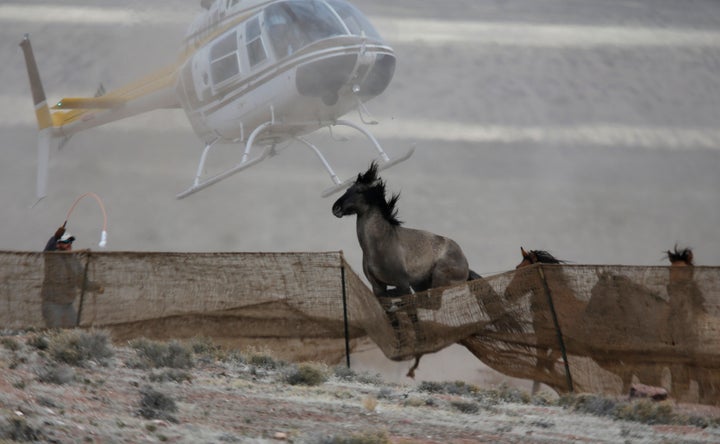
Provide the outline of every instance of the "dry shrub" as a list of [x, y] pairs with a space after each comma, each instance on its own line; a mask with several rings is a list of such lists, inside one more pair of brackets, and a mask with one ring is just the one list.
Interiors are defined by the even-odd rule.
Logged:
[[504, 403], [518, 403], [527, 404], [531, 402], [532, 398], [528, 393], [517, 388], [509, 386], [508, 384], [503, 383], [494, 389], [486, 390], [477, 393], [478, 398], [483, 401], [489, 401], [492, 403], [506, 402]]
[[32, 334], [27, 338], [26, 343], [27, 345], [35, 348], [39, 350], [48, 350], [50, 342], [47, 336], [43, 334]]
[[190, 349], [175, 341], [168, 343], [159, 342], [141, 338], [130, 342], [130, 346], [137, 351], [137, 360], [128, 364], [132, 367], [139, 368], [159, 368], [164, 367], [184, 369], [193, 368], [194, 364], [192, 353]]
[[156, 390], [149, 386], [145, 386], [141, 391], [140, 407], [137, 414], [146, 419], [160, 419], [167, 420], [171, 422], [178, 422], [172, 414], [177, 412], [178, 408], [174, 400], [168, 396]]
[[61, 385], [73, 382], [76, 378], [76, 372], [72, 367], [66, 364], [49, 363], [36, 369], [35, 372], [40, 382], [50, 384]]
[[481, 390], [477, 386], [460, 381], [444, 382], [423, 381], [418, 385], [418, 390], [430, 393], [457, 395], [472, 395], [477, 393]]
[[286, 366], [287, 364], [281, 360], [277, 360], [268, 350], [258, 350], [254, 348], [250, 348], [246, 353], [246, 361], [248, 365], [266, 370], [274, 370]]
[[382, 376], [378, 373], [361, 372], [359, 373], [346, 366], [336, 366], [333, 371], [335, 376], [339, 379], [347, 381], [354, 381], [365, 384], [378, 385], [383, 383]]
[[305, 363], [296, 366], [292, 366], [285, 376], [285, 382], [292, 385], [301, 385], [316, 386], [325, 383], [329, 377], [327, 368], [323, 364]]
[[196, 336], [191, 339], [188, 345], [199, 361], [210, 362], [217, 360], [223, 361], [228, 359], [228, 352], [220, 346], [214, 343], [212, 339], [208, 337]]
[[152, 382], [165, 382], [170, 381], [178, 383], [187, 382], [192, 382], [192, 377], [191, 373], [181, 369], [169, 368], [159, 373], [151, 373], [147, 378]]
[[[402, 405], [405, 407], [420, 407], [428, 405], [428, 399], [430, 399], [431, 398], [426, 399], [415, 396], [409, 396], [404, 400]], [[431, 401], [432, 404], [435, 401]]]
[[365, 397], [362, 402], [363, 406], [366, 410], [370, 412], [374, 412], [378, 404], [378, 400], [375, 396], [370, 395], [366, 397]]
[[389, 387], [381, 387], [378, 392], [377, 394], [377, 398], [380, 399], [387, 399], [389, 400], [395, 397], [395, 392]]
[[377, 431], [373, 432], [368, 432], [352, 434], [347, 436], [332, 436], [317, 440], [321, 444], [388, 444], [391, 442], [388, 437], [386, 432], [382, 431]]
[[449, 403], [454, 409], [462, 413], [473, 414], [479, 412], [480, 408], [479, 404], [471, 401], [459, 400], [454, 400]]
[[58, 331], [50, 337], [49, 341], [48, 350], [51, 356], [56, 360], [73, 366], [80, 367], [92, 360], [101, 364], [105, 364], [114, 354], [110, 341], [110, 337], [108, 332], [99, 330], [91, 330], [87, 331], [75, 329]]
[[619, 419], [639, 422], [649, 424], [671, 424], [676, 422], [676, 416], [673, 412], [673, 408], [669, 401], [661, 402], [656, 402], [649, 400], [641, 400], [624, 404], [617, 407], [613, 415]]
[[594, 394], [583, 394], [574, 395], [570, 394], [562, 396], [558, 401], [560, 406], [572, 408], [573, 410], [598, 416], [602, 416], [609, 417], [614, 415], [618, 407], [618, 401], [614, 399]]
[[333, 370], [335, 377], [342, 380], [349, 381], [354, 381], [357, 376], [357, 372], [350, 368], [346, 366], [336, 366]]
[[37, 442], [43, 440], [44, 436], [41, 430], [37, 429], [29, 424], [25, 418], [19, 417], [0, 417], [0, 441], [4, 442], [6, 439], [10, 442]]
[[11, 351], [17, 351], [21, 348], [21, 344], [14, 338], [10, 337], [3, 337], [0, 341], [1, 344], [7, 349]]
[[578, 395], [565, 395], [558, 400], [559, 405], [580, 412], [623, 420], [652, 424], [691, 425], [701, 427], [720, 426], [720, 418], [706, 418], [695, 416], [687, 416], [674, 412], [672, 401], [658, 402], [646, 399], [629, 401], [619, 400], [594, 394], [580, 394]]

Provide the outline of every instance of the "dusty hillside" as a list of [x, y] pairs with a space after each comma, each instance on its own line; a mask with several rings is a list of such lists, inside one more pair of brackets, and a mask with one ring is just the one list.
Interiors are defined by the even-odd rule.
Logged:
[[139, 340], [113, 345], [105, 332], [68, 331], [60, 333], [27, 332], [20, 334], [4, 331], [0, 340], [0, 441], [77, 442], [272, 442], [322, 443], [573, 442], [680, 442], [707, 443], [720, 441], [716, 410], [670, 403], [629, 402], [586, 395], [551, 400], [549, 396], [530, 397], [527, 393], [505, 386], [481, 388], [458, 382], [423, 382], [413, 386], [385, 383], [379, 376], [316, 363], [286, 363], [258, 350], [226, 351], [200, 339], [186, 343]]

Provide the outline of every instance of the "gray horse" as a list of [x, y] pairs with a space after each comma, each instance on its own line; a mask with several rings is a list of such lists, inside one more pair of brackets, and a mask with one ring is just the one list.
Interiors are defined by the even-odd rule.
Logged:
[[[379, 297], [409, 294], [460, 283], [480, 277], [468, 268], [468, 262], [463, 252], [457, 243], [451, 239], [425, 231], [402, 227], [402, 222], [397, 219], [396, 204], [400, 195], [395, 194], [387, 201], [384, 181], [377, 176], [377, 164], [373, 162], [367, 172], [359, 174], [354, 184], [333, 204], [332, 211], [337, 218], [353, 214], [357, 214], [357, 235], [363, 254], [363, 270], [372, 287], [374, 294]], [[395, 287], [395, 291], [389, 291], [388, 286]]]
[[[348, 215], [357, 215], [357, 235], [363, 254], [363, 270], [372, 287], [375, 296], [379, 298], [406, 295], [435, 288], [448, 286], [479, 278], [478, 274], [469, 269], [467, 259], [458, 244], [451, 239], [426, 231], [402, 227], [398, 219], [396, 205], [400, 195], [394, 193], [388, 201], [384, 181], [378, 177], [378, 166], [374, 161], [365, 173], [359, 173], [355, 183], [333, 204], [332, 213], [339, 218]], [[422, 340], [421, 331], [417, 327], [417, 313], [415, 307], [410, 307], [407, 311], [416, 331], [416, 338]], [[426, 305], [437, 310], [440, 306], [440, 295], [432, 296], [433, 301]], [[397, 318], [391, 312], [390, 321], [397, 327]], [[408, 374], [411, 378], [419, 360], [417, 355], [416, 365]]]

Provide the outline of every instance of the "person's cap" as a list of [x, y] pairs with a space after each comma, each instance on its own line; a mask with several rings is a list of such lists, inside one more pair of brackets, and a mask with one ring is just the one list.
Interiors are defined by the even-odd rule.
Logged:
[[69, 233], [67, 232], [66, 231], [58, 241], [60, 243], [72, 243], [75, 239], [76, 238]]

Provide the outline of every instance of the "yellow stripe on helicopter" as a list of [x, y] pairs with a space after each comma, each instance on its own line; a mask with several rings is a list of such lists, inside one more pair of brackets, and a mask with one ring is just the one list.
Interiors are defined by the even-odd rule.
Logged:
[[102, 97], [82, 98], [62, 98], [56, 105], [52, 107], [53, 110], [57, 110], [61, 109], [65, 110], [70, 109], [109, 109], [116, 108], [127, 102], [127, 99], [118, 97], [100, 96]]
[[[94, 110], [113, 111], [137, 99], [145, 97], [153, 93], [174, 88], [175, 84], [177, 65], [173, 64], [130, 84], [112, 91], [105, 95], [97, 97], [73, 97], [60, 99], [51, 109], [52, 113], [53, 126], [60, 127], [79, 120]], [[180, 107], [178, 102], [171, 105], [165, 103], [166, 107]]]

